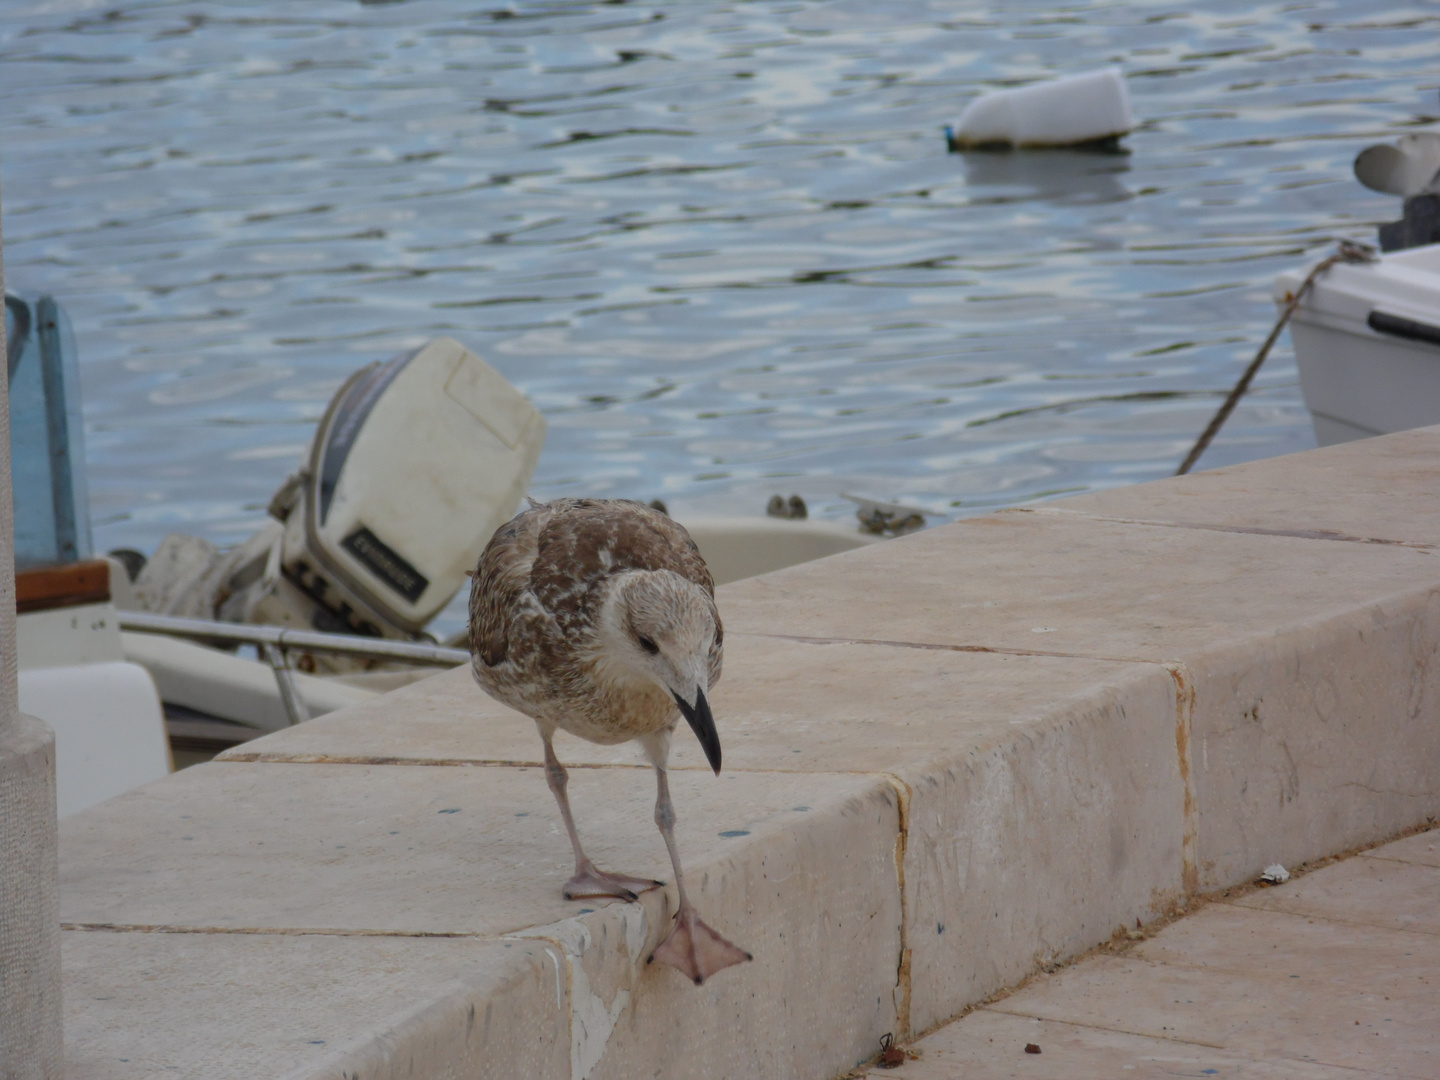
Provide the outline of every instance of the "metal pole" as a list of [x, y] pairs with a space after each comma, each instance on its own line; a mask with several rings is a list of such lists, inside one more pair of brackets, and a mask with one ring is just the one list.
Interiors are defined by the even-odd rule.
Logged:
[[260, 646], [263, 657], [269, 662], [275, 674], [277, 683], [290, 725], [295, 725], [310, 719], [308, 709], [298, 693], [293, 674], [288, 662], [288, 656], [283, 648], [266, 642]]
[[469, 651], [425, 643], [295, 630], [269, 625], [241, 624], [154, 614], [136, 611], [120, 611], [117, 619], [122, 630], [163, 634], [204, 641], [222, 641], [234, 644], [268, 645], [301, 651], [338, 654], [374, 659], [457, 667], [470, 661]]

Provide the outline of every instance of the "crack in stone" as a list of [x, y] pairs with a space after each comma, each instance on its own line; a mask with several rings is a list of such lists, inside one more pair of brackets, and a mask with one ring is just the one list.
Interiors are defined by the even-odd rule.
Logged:
[[1380, 855], [1372, 851], [1358, 853], [1357, 858], [1367, 858], [1375, 860], [1396, 863], [1400, 865], [1428, 870], [1440, 871], [1440, 868], [1428, 863], [1419, 862], [1393, 855]]
[[1196, 703], [1196, 690], [1193, 676], [1184, 664], [1174, 663], [1167, 666], [1176, 685], [1176, 740], [1179, 769], [1183, 791], [1182, 842], [1182, 885], [1187, 895], [1195, 895], [1199, 888], [1198, 845], [1199, 808], [1193, 772], [1193, 720]]
[[1401, 934], [1417, 934], [1429, 938], [1440, 936], [1440, 931], [1417, 926], [1402, 926], [1387, 922], [1357, 918], [1345, 918], [1310, 910], [1266, 906], [1262, 907], [1243, 903], [1244, 897], [1234, 899], [1222, 899], [1215, 902], [1254, 913], [1280, 915], [1315, 922], [1332, 923], [1338, 925], [1366, 927]]
[[967, 644], [951, 644], [872, 639], [846, 636], [842, 637], [811, 636], [731, 630], [729, 636], [784, 640], [803, 644], [824, 645], [855, 645], [966, 653], [1043, 657], [1088, 660], [1118, 663], [1134, 663], [1166, 666], [1174, 662], [1161, 659], [1063, 651], [1038, 650]]
[[897, 832], [894, 852], [900, 913], [899, 942], [895, 987], [893, 993], [896, 1012], [896, 1025], [901, 1041], [908, 1039], [911, 1033], [912, 973], [912, 950], [909, 944], [909, 913], [907, 909], [905, 862], [908, 844], [909, 810], [912, 793], [908, 784], [899, 777], [888, 773], [881, 773], [882, 777], [893, 787], [897, 798]]
[[502, 939], [503, 934], [468, 931], [449, 931], [389, 930], [354, 928], [235, 927], [213, 926], [188, 926], [172, 924], [136, 924], [93, 922], [62, 922], [59, 928], [64, 931], [115, 933], [134, 933], [263, 936], [335, 936], [496, 940]]
[[1077, 1020], [1038, 1015], [1017, 1009], [1006, 1009], [993, 1005], [984, 1007], [984, 1011], [993, 1012], [998, 1014], [1038, 1020], [1042, 1022], [1061, 1024], [1098, 1031], [1105, 1031], [1182, 1044], [1200, 1046], [1215, 1050], [1230, 1051], [1234, 1048], [1220, 1044], [1144, 1031], [1095, 1023], [1089, 1023]]
[[1428, 790], [1414, 791], [1373, 787], [1358, 781], [1347, 781], [1339, 784], [1340, 788], [1358, 788], [1373, 794], [1397, 796], [1409, 799], [1427, 799], [1433, 796], [1433, 792]]
[[[544, 768], [542, 760], [465, 758], [449, 758], [290, 753], [289, 752], [250, 752], [230, 753], [214, 760], [221, 765], [234, 763], [323, 764], [382, 766], [443, 766], [497, 768]], [[567, 769], [628, 769], [649, 770], [653, 767], [644, 763], [567, 763]], [[694, 771], [709, 771], [708, 766], [696, 766]], [[676, 767], [682, 770], [688, 767]]]
[[[544, 769], [543, 761], [455, 758], [408, 758], [385, 756], [302, 754], [289, 754], [278, 752], [257, 752], [214, 759], [215, 764], [311, 764], [336, 765], [446, 767]], [[726, 764], [726, 772], [759, 775], [853, 776], [882, 778], [894, 782], [893, 775], [881, 771], [860, 769], [756, 768]], [[645, 763], [626, 763], [566, 762], [567, 770], [602, 770], [613, 769], [653, 771], [653, 766]], [[668, 771], [710, 774], [712, 770], [708, 764], [690, 765], [671, 764]]]
[[1179, 529], [1220, 532], [1399, 547], [1424, 552], [1434, 552], [1439, 544], [1350, 535], [1333, 530], [1317, 529], [1285, 529], [1203, 523], [1192, 523], [1122, 517], [1096, 514], [1054, 507], [1037, 508], [1011, 508], [998, 513], [1028, 513], [1073, 516], [1101, 522]]

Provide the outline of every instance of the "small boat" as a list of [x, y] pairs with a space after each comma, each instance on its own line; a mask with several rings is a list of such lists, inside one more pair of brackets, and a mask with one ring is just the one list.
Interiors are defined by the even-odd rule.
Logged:
[[[1336, 264], [1319, 276], [1290, 319], [1290, 328], [1302, 392], [1320, 446], [1440, 423], [1440, 243], [1381, 254], [1373, 262]], [[1308, 268], [1279, 275], [1274, 284], [1274, 299], [1279, 307], [1287, 306], [1308, 274]]]
[[125, 657], [116, 611], [109, 601], [109, 565], [92, 558], [76, 356], [69, 324], [61, 307], [49, 296], [33, 301], [5, 296], [16, 585], [18, 692], [20, 710], [50, 723], [56, 737], [58, 813], [63, 817], [167, 773], [171, 767], [160, 697], [147, 670]]
[[[334, 397], [298, 470], [281, 486], [270, 506], [271, 519], [250, 540], [225, 551], [198, 537], [171, 536], [148, 558], [135, 551], [96, 557], [91, 548], [74, 346], [62, 309], [49, 297], [35, 303], [6, 296], [15, 510], [20, 707], [56, 729], [59, 814], [63, 817], [264, 733], [365, 700], [469, 659], [463, 640], [437, 643], [424, 628], [458, 592], [492, 532], [517, 510], [545, 438], [543, 417], [498, 372], [450, 338], [357, 371]], [[685, 520], [720, 584], [876, 542], [879, 536], [806, 517], [803, 501], [793, 495], [780, 516]]]
[[[1354, 162], [1355, 177], [1369, 189], [1403, 197], [1402, 219], [1379, 226], [1380, 255], [1360, 261], [1341, 261], [1320, 273], [1291, 315], [1290, 330], [1303, 394], [1320, 446], [1440, 423], [1440, 131], [1418, 131], [1403, 136], [1392, 144], [1377, 144], [1361, 150]], [[1274, 283], [1274, 300], [1282, 311], [1288, 308], [1314, 267], [1279, 274]]]
[[[146, 666], [161, 687], [174, 738], [183, 738], [190, 752], [245, 736], [231, 725], [269, 731], [428, 674], [420, 665], [465, 663], [463, 634], [441, 646], [424, 629], [464, 585], [490, 535], [517, 510], [539, 457], [546, 429], [541, 415], [502, 375], [455, 340], [441, 337], [412, 352], [358, 370], [332, 398], [303, 460], [270, 502], [270, 520], [248, 540], [225, 552], [202, 538], [171, 534], [148, 560], [135, 553], [133, 590], [117, 598], [129, 656]], [[787, 516], [685, 520], [719, 584], [861, 546], [875, 538], [831, 523], [804, 520], [804, 503], [796, 495], [787, 506]], [[255, 647], [272, 669], [219, 651], [243, 646]]]

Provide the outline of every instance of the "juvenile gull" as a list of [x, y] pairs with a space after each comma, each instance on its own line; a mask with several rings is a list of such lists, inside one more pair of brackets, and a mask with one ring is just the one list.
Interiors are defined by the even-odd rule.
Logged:
[[575, 873], [563, 888], [566, 898], [613, 896], [629, 900], [664, 883], [601, 870], [584, 854], [567, 797], [567, 774], [552, 748], [556, 728], [603, 745], [638, 739], [657, 772], [656, 819], [673, 864], [678, 896], [674, 927], [650, 958], [675, 967], [699, 984], [712, 974], [751, 957], [705, 924], [688, 898], [673, 832], [675, 818], [668, 786], [667, 759], [673, 730], [682, 714], [696, 734], [716, 775], [721, 769], [721, 748], [706, 694], [722, 673], [723, 629], [714, 601], [713, 579], [688, 532], [664, 514], [631, 500], [564, 499], [536, 504], [499, 529], [480, 558], [469, 603], [473, 675], [486, 693], [535, 719], [544, 745], [547, 780], [559, 806], [575, 855]]

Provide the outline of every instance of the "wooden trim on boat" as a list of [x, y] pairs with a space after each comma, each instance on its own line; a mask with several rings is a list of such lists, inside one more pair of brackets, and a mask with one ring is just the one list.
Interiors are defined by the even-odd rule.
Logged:
[[111, 597], [109, 577], [110, 569], [107, 560], [99, 559], [17, 571], [15, 575], [16, 591], [16, 610], [18, 614], [108, 601]]

